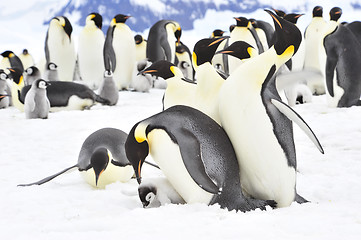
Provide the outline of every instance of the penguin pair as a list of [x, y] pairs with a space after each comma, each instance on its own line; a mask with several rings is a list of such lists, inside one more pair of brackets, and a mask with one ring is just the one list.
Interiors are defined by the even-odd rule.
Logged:
[[107, 185], [116, 181], [125, 182], [129, 181], [132, 176], [133, 176], [134, 172], [126, 156], [124, 146], [127, 136], [128, 135], [119, 129], [111, 128], [103, 128], [94, 132], [87, 137], [83, 143], [80, 150], [77, 164], [67, 168], [60, 172], [33, 183], [27, 184], [21, 184], [17, 186], [41, 185], [70, 170], [78, 169], [86, 182], [92, 186], [98, 188], [103, 188]]
[[[219, 204], [221, 208], [226, 208], [230, 210], [248, 211], [259, 208], [264, 210], [267, 205], [275, 205], [274, 201], [264, 201], [243, 196], [239, 175], [237, 159], [231, 143], [225, 131], [213, 120], [202, 112], [187, 106], [177, 105], [137, 123], [132, 128], [125, 143], [126, 154], [133, 167], [138, 183], [142, 183], [142, 168], [145, 158], [150, 154], [176, 191], [186, 203], [192, 203]], [[154, 196], [146, 194], [149, 198], [144, 200], [150, 201]]]
[[118, 14], [113, 18], [107, 31], [104, 48], [104, 62], [105, 70], [113, 73], [113, 77], [116, 84], [119, 90], [129, 89], [128, 88], [132, 80], [134, 70], [136, 63], [136, 49], [134, 40], [133, 35], [129, 27], [124, 23], [131, 17], [122, 14]]
[[58, 68], [59, 79], [62, 81], [73, 81], [74, 77], [75, 68], [76, 62], [76, 56], [74, 42], [72, 35], [73, 28], [68, 18], [64, 16], [56, 16], [50, 21], [48, 30], [46, 35], [45, 44], [45, 48], [46, 64], [52, 62], [56, 64]]
[[[239, 165], [239, 171], [242, 188], [249, 196], [260, 199], [274, 199], [277, 203], [277, 207], [287, 207], [295, 200], [301, 203], [306, 201], [296, 193], [296, 172], [297, 168], [292, 126], [292, 121], [296, 122], [308, 135], [323, 154], [323, 149], [313, 132], [298, 114], [282, 102], [277, 91], [273, 77], [276, 71], [297, 52], [302, 38], [300, 31], [295, 25], [279, 17], [270, 11], [266, 10], [272, 17], [275, 27], [276, 42], [271, 48], [258, 56], [251, 58], [238, 67], [236, 71], [229, 76], [220, 89], [219, 98], [219, 111], [222, 126], [225, 130], [234, 146]], [[260, 152], [259, 146], [263, 146]]]

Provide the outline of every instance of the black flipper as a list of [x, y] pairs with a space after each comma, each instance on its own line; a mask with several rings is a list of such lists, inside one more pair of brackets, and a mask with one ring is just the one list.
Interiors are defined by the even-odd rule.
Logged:
[[33, 183], [27, 184], [20, 184], [16, 186], [23, 186], [21, 187], [25, 186], [40, 185], [47, 182], [64, 173], [74, 168], [78, 167], [78, 164], [75, 165], [70, 167], [69, 167], [65, 169], [60, 172], [53, 175], [47, 177], [39, 181]]
[[200, 148], [200, 144], [199, 142], [192, 132], [188, 131], [190, 130], [183, 129], [182, 133], [181, 131], [182, 136], [176, 136], [179, 147], [184, 164], [188, 172], [194, 181], [204, 190], [211, 193], [215, 194], [219, 194], [219, 189], [207, 174], [204, 164], [201, 157], [202, 157]]
[[106, 70], [114, 72], [116, 65], [116, 61], [114, 49], [112, 44], [113, 42], [113, 35], [115, 26], [111, 27], [109, 27], [107, 33], [105, 42], [103, 50], [104, 64]]

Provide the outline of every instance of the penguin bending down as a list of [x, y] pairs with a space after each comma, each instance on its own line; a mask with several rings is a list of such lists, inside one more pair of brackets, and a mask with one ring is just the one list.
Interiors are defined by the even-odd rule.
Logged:
[[181, 29], [179, 23], [175, 21], [169, 20], [161, 20], [157, 22], [150, 28], [147, 40], [146, 57], [153, 63], [160, 60], [166, 60], [174, 64], [175, 63], [176, 45], [176, 41], [180, 42], [179, 41], [175, 35], [176, 32], [180, 33]]
[[32, 85], [32, 84], [35, 80], [40, 79], [42, 78], [40, 70], [35, 66], [31, 66], [26, 69], [24, 73], [25, 73], [24, 76], [25, 85]]
[[64, 173], [77, 168], [84, 178], [87, 183], [94, 187], [103, 188], [107, 185], [116, 181], [125, 182], [129, 181], [132, 176], [133, 176], [134, 172], [126, 156], [124, 148], [124, 144], [127, 137], [127, 134], [118, 129], [112, 128], [103, 128], [94, 132], [86, 138], [80, 150], [78, 158], [78, 163], [60, 172], [33, 183], [27, 184], [21, 184], [17, 186], [41, 185]]
[[104, 62], [105, 70], [109, 72], [113, 72], [113, 77], [116, 84], [119, 90], [123, 90], [128, 88], [132, 80], [133, 74], [134, 69], [136, 64], [136, 49], [134, 40], [132, 32], [129, 27], [125, 24], [126, 20], [131, 17], [120, 14], [117, 14], [112, 20], [108, 29], [105, 41], [104, 50]]
[[[277, 207], [287, 207], [296, 199], [303, 199], [296, 194], [296, 158], [291, 119], [299, 124], [323, 154], [323, 150], [312, 131], [299, 115], [281, 101], [274, 82], [270, 81], [278, 68], [291, 58], [298, 49], [301, 41], [301, 33], [295, 25], [279, 17], [270, 11], [266, 10], [272, 17], [275, 25], [276, 43], [267, 51], [243, 63], [223, 84], [219, 96], [219, 108], [221, 123], [234, 146], [239, 165], [240, 178], [243, 191], [252, 197], [260, 199], [274, 199], [277, 203]], [[262, 145], [262, 152], [258, 147]]]
[[105, 39], [104, 33], [102, 31], [102, 16], [97, 13], [92, 13], [87, 16], [85, 25], [79, 36], [78, 53], [78, 60], [79, 70], [82, 81], [87, 85], [93, 90], [98, 89], [103, 79], [104, 70], [103, 50]]
[[50, 107], [50, 104], [48, 99], [46, 95], [46, 89], [49, 84], [50, 86], [50, 83], [42, 79], [36, 79], [32, 84], [30, 89], [26, 95], [24, 102], [24, 107], [25, 115], [27, 119], [31, 119], [38, 118], [47, 119]]
[[[49, 81], [51, 85], [47, 87], [47, 96], [50, 102], [51, 107], [50, 111], [52, 112], [64, 110], [83, 110], [91, 107], [97, 102], [104, 104], [109, 104], [109, 100], [101, 98], [100, 96], [93, 92], [90, 88], [85, 85], [73, 82], [53, 81]], [[31, 86], [25, 86], [21, 92], [21, 100], [24, 101], [25, 97]]]
[[242, 192], [240, 182], [237, 161], [232, 145], [223, 129], [213, 120], [201, 112], [193, 108], [187, 106], [177, 105], [151, 117], [135, 124], [131, 130], [125, 143], [125, 150], [128, 158], [134, 168], [138, 183], [141, 183], [141, 171], [144, 160], [150, 152], [153, 159], [158, 165], [173, 187], [187, 203], [203, 203], [211, 205], [218, 203], [221, 207], [230, 210], [250, 211], [259, 208], [264, 210], [267, 205], [273, 205], [274, 201], [264, 201], [245, 197]]
[[59, 16], [53, 18], [50, 22], [46, 37], [45, 44], [45, 48], [46, 64], [49, 64], [51, 62], [55, 63], [58, 67], [59, 80], [63, 81], [73, 81], [74, 71], [75, 71], [76, 57], [74, 42], [71, 36], [73, 29], [71, 24], [67, 17], [63, 16]]
[[12, 51], [4, 51], [4, 52], [0, 54], [4, 57], [3, 58], [0, 65], [2, 69], [11, 68], [18, 68], [22, 73], [24, 70], [24, 68], [22, 63], [19, 57], [15, 55]]

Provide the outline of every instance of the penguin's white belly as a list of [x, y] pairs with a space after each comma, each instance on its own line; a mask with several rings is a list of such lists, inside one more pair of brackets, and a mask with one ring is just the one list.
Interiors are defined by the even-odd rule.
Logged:
[[183, 162], [178, 145], [172, 142], [169, 136], [165, 131], [156, 129], [152, 131], [148, 134], [148, 140], [150, 147], [150, 152], [152, 157], [174, 188], [181, 196], [187, 203], [204, 203], [209, 204], [214, 194], [207, 192], [198, 186], [194, 180], [190, 176]]
[[245, 94], [245, 98], [240, 99], [234, 96], [229, 98], [233, 102], [227, 102], [231, 104], [243, 102], [242, 107], [238, 104], [231, 106], [220, 106], [220, 108], [227, 108], [221, 114], [222, 124], [229, 136], [235, 149], [240, 169], [241, 184], [243, 189], [249, 194], [254, 197], [266, 200], [275, 200], [279, 207], [289, 206], [293, 202], [295, 195], [295, 191], [296, 173], [294, 168], [288, 166], [286, 157], [273, 131], [273, 127], [259, 96], [250, 96], [244, 93], [239, 93], [240, 95]]
[[93, 169], [92, 168], [87, 171], [82, 171], [80, 172], [83, 177], [87, 183], [94, 187], [101, 188], [105, 188], [106, 185], [119, 181], [122, 182], [126, 182], [130, 180], [134, 173], [132, 166], [119, 167], [114, 165], [110, 162], [107, 167], [103, 173], [99, 176], [97, 185], [96, 187], [95, 180], [95, 174]]
[[16, 85], [13, 81], [12, 83], [11, 88], [11, 93], [13, 106], [14, 106], [19, 110], [22, 112], [24, 112], [24, 104], [20, 102], [19, 97], [19, 95], [21, 91], [22, 90], [18, 88], [17, 83]]
[[136, 58], [135, 45], [134, 40], [131, 34], [127, 34], [126, 32], [121, 32], [117, 27], [114, 31], [113, 42], [113, 46], [115, 54], [116, 60], [116, 67], [113, 74], [113, 78], [119, 90], [128, 88], [132, 80], [132, 76], [136, 63]]
[[75, 68], [76, 56], [74, 46], [72, 42], [70, 42], [68, 37], [64, 34], [59, 34], [49, 35], [48, 42], [48, 47], [49, 51], [50, 61], [56, 64], [58, 68], [59, 79], [62, 81], [73, 81], [73, 77]]
[[104, 66], [103, 55], [104, 35], [100, 30], [100, 33], [98, 32], [89, 33], [85, 36], [80, 35], [79, 39], [78, 60], [79, 66], [79, 70], [83, 81], [92, 89], [97, 89], [101, 83], [103, 79], [103, 75], [105, 70]]
[[82, 99], [75, 95], [74, 95], [69, 98], [68, 105], [63, 107], [51, 107], [50, 111], [53, 112], [61, 111], [66, 110], [84, 110], [85, 108], [89, 108], [94, 105], [94, 101], [90, 99]]

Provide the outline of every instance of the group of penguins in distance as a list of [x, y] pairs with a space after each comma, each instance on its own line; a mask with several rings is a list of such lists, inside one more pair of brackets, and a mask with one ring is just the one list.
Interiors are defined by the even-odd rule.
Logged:
[[[46, 96], [46, 88], [51, 108], [56, 107], [65, 93], [58, 93], [61, 87], [68, 95], [77, 96], [74, 103], [83, 97], [73, 92], [81, 91], [78, 85], [85, 86], [93, 95], [92, 101], [108, 101], [106, 95], [97, 95], [91, 89], [102, 88], [108, 78], [118, 90], [130, 88], [133, 69], [129, 65], [146, 58], [146, 66], [139, 70], [138, 76], [152, 75], [153, 79], [164, 79], [167, 83], [163, 99], [163, 111], [136, 123], [128, 134], [116, 128], [103, 128], [94, 132], [84, 141], [76, 164], [42, 180], [21, 186], [40, 185], [70, 170], [78, 169], [90, 185], [101, 188], [116, 181], [126, 182], [135, 177], [139, 183], [138, 192], [144, 207], [154, 207], [169, 203], [204, 203], [210, 205], [217, 204], [222, 208], [244, 212], [256, 209], [277, 208], [290, 206], [293, 202], [304, 203], [308, 201], [296, 192], [297, 164], [292, 122], [296, 123], [312, 141], [320, 152], [324, 153], [322, 146], [309, 126], [281, 97], [281, 92], [292, 95], [298, 85], [304, 85], [313, 94], [326, 94], [336, 107], [347, 107], [360, 104], [361, 80], [361, 71], [356, 65], [361, 62], [359, 28], [360, 22], [338, 23], [342, 10], [337, 7], [331, 9], [329, 23], [322, 18], [322, 7], [316, 6], [313, 10], [313, 17], [303, 36], [295, 23], [302, 14], [286, 14], [279, 10], [265, 10], [273, 20], [274, 27], [265, 21], [236, 17], [236, 25], [231, 27], [230, 36], [223, 36], [223, 31], [215, 30], [210, 38], [202, 39], [196, 43], [192, 54], [180, 40], [181, 28], [176, 21], [161, 20], [151, 27], [147, 41], [138, 35], [134, 38], [125, 22], [130, 17], [121, 14], [114, 17], [107, 32], [103, 49], [94, 49], [91, 39], [98, 34], [101, 27], [100, 14], [93, 13], [88, 16], [84, 30], [79, 38], [78, 65], [84, 83], [72, 86], [65, 85], [75, 82], [65, 82], [74, 76], [75, 56], [69, 53], [71, 47], [60, 46], [56, 39], [63, 39], [63, 45], [71, 44], [71, 25], [65, 17], [56, 17], [51, 21], [46, 40], [46, 62], [57, 66], [59, 81], [34, 80], [25, 98], [25, 112], [29, 95], [32, 91], [30, 108], [39, 104], [37, 94]], [[13, 105], [20, 104], [23, 84], [21, 74], [14, 65], [14, 53], [8, 56], [12, 67], [8, 69], [13, 82], [12, 93]], [[142, 169], [144, 162], [162, 170], [164, 178], [142, 179]], [[145, 43], [142, 58], [136, 57], [140, 43]], [[303, 54], [302, 69], [298, 67], [297, 54]], [[104, 57], [98, 62], [93, 61], [97, 53]], [[61, 55], [66, 53], [73, 56], [72, 62]], [[146, 161], [149, 153], [156, 164]], [[304, 81], [305, 75], [313, 80]], [[24, 72], [31, 76], [29, 68]], [[56, 87], [50, 92], [50, 86]]]

